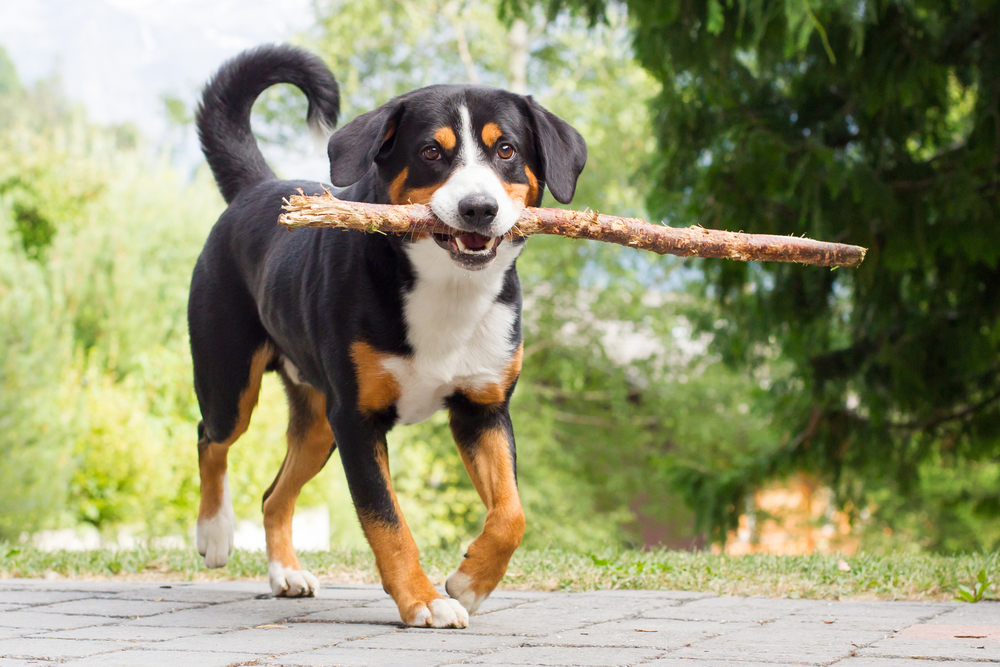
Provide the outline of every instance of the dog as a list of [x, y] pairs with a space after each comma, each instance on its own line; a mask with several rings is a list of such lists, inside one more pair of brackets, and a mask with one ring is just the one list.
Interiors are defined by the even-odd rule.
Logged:
[[[383, 585], [407, 626], [460, 628], [499, 583], [524, 533], [525, 521], [517, 490], [515, 440], [508, 406], [522, 363], [521, 290], [515, 264], [525, 240], [510, 233], [524, 207], [540, 205], [546, 186], [558, 202], [570, 202], [587, 157], [586, 142], [571, 126], [527, 97], [480, 85], [438, 85], [412, 91], [350, 121], [329, 138], [330, 177], [340, 199], [387, 204], [425, 203], [455, 234], [382, 235], [331, 229], [286, 230], [277, 223], [284, 198], [298, 191], [320, 195], [327, 186], [314, 182], [278, 180], [261, 155], [249, 125], [253, 101], [270, 85], [290, 82], [309, 99], [308, 124], [328, 135], [339, 117], [337, 81], [318, 57], [292, 46], [263, 46], [228, 60], [206, 86], [195, 119], [203, 151], [228, 206], [211, 231], [193, 272], [188, 313], [195, 387], [201, 413], [198, 448], [201, 493], [195, 540], [208, 568], [225, 566], [233, 545], [234, 517], [226, 474], [228, 450], [247, 429], [264, 372], [275, 371], [283, 382], [290, 410], [285, 460], [262, 500], [270, 585], [274, 596], [314, 596], [317, 578], [301, 568], [292, 545], [292, 516], [299, 491], [338, 449], [358, 517], [374, 555]], [[450, 599], [439, 594], [420, 567], [419, 554], [391, 486], [385, 437], [395, 423], [418, 423], [442, 408], [449, 411], [451, 429], [466, 468], [487, 509], [484, 527], [445, 586]]]

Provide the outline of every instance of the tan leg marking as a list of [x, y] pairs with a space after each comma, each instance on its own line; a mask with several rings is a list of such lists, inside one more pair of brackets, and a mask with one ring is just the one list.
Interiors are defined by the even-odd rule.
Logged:
[[253, 354], [247, 386], [241, 394], [238, 405], [238, 419], [233, 431], [225, 441], [218, 443], [207, 441], [199, 444], [199, 465], [201, 485], [199, 521], [210, 519], [217, 514], [222, 504], [224, 492], [224, 478], [226, 473], [228, 448], [238, 440], [246, 431], [249, 425], [252, 413], [258, 401], [262, 377], [266, 367], [273, 359], [274, 351], [270, 344], [265, 344]]
[[457, 139], [453, 129], [448, 126], [443, 126], [436, 130], [433, 135], [434, 139], [449, 153], [454, 149], [457, 142]]
[[518, 348], [505, 369], [499, 382], [488, 384], [477, 389], [459, 388], [459, 391], [472, 401], [479, 404], [489, 405], [502, 403], [506, 399], [508, 390], [517, 379], [521, 371], [523, 356], [523, 342]]
[[289, 571], [302, 571], [294, 550], [292, 538], [292, 519], [297, 498], [303, 486], [323, 468], [334, 445], [334, 439], [326, 413], [326, 396], [321, 392], [305, 385], [287, 386], [290, 400], [290, 420], [287, 432], [287, 454], [276, 478], [267, 493], [263, 508], [268, 560], [270, 567], [269, 573], [274, 594], [291, 596], [310, 595], [315, 592], [315, 578], [310, 574], [300, 572], [294, 579]]
[[487, 508], [487, 514], [482, 533], [469, 546], [466, 557], [458, 569], [449, 579], [446, 586], [449, 594], [459, 600], [470, 612], [474, 611], [496, 587], [504, 575], [510, 558], [521, 542], [525, 527], [525, 519], [518, 494], [510, 445], [506, 432], [499, 429], [491, 429], [481, 435], [474, 448], [460, 447], [463, 462], [476, 489]]
[[501, 129], [496, 123], [488, 122], [483, 127], [481, 134], [483, 140], [486, 145], [492, 148], [496, 142], [502, 135], [503, 133]]
[[358, 341], [351, 345], [351, 355], [355, 368], [358, 390], [358, 404], [360, 411], [364, 414], [371, 414], [379, 412], [395, 404], [401, 394], [397, 379], [384, 367], [383, 362], [389, 355], [379, 352], [366, 343]]
[[431, 583], [422, 569], [419, 560], [419, 551], [405, 521], [392, 486], [388, 464], [385, 441], [378, 443], [376, 459], [391, 500], [395, 515], [398, 519], [396, 525], [368, 516], [360, 516], [362, 527], [374, 554], [384, 589], [396, 602], [402, 620], [408, 625], [442, 627], [466, 627], [468, 620], [467, 614], [461, 613], [446, 603]]

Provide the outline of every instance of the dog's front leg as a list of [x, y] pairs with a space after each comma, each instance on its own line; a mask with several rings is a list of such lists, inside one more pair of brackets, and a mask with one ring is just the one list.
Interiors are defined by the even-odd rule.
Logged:
[[396, 602], [403, 622], [409, 626], [443, 628], [447, 627], [464, 628], [468, 623], [468, 613], [457, 601], [442, 597], [428, 579], [419, 562], [419, 552], [402, 514], [391, 484], [385, 439], [386, 431], [371, 420], [356, 413], [347, 415], [332, 413], [330, 418], [338, 444], [351, 494], [364, 532], [373, 551], [384, 589]]
[[516, 484], [516, 450], [507, 402], [483, 405], [458, 395], [451, 402], [451, 428], [466, 468], [488, 511], [482, 532], [470, 545], [458, 570], [449, 577], [446, 586], [448, 593], [459, 601], [470, 613], [474, 612], [496, 587], [504, 575], [510, 558], [521, 542], [524, 533], [525, 521]]

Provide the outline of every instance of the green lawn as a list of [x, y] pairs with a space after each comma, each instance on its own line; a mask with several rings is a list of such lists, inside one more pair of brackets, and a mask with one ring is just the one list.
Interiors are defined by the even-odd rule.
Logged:
[[[985, 570], [988, 580], [995, 581], [1000, 572], [1000, 553], [950, 557], [929, 555], [854, 556], [843, 559], [849, 571], [836, 555], [790, 556], [755, 555], [735, 557], [705, 553], [661, 551], [610, 550], [594, 554], [569, 552], [555, 549], [537, 550], [522, 549], [516, 553], [501, 588], [576, 591], [617, 588], [690, 590], [729, 595], [754, 595], [817, 598], [952, 600], [963, 586], [971, 587], [980, 571]], [[235, 551], [227, 567], [219, 570], [207, 570], [193, 549], [142, 549], [122, 551], [45, 552], [30, 548], [0, 545], [0, 577], [61, 577], [87, 579], [160, 579], [183, 580], [241, 579], [265, 580], [266, 564], [263, 552]], [[301, 557], [302, 565], [330, 583], [374, 583], [378, 581], [371, 552], [362, 549], [304, 553]], [[441, 584], [459, 561], [458, 549], [423, 549], [422, 562], [432, 580]], [[996, 584], [987, 589], [985, 599], [998, 599]]]

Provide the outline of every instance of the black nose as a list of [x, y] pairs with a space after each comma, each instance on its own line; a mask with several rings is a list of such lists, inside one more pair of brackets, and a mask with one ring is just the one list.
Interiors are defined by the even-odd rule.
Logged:
[[464, 222], [471, 227], [480, 228], [490, 225], [494, 219], [498, 211], [498, 203], [493, 197], [486, 195], [472, 195], [464, 198], [458, 203], [458, 210], [461, 217]]

